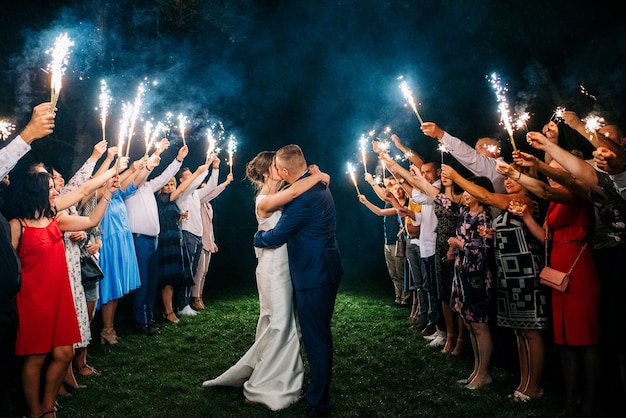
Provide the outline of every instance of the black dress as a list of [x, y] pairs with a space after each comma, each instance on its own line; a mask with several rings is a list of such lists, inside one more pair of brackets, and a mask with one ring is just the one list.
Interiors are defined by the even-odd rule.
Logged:
[[160, 232], [158, 238], [158, 275], [159, 285], [161, 288], [168, 285], [177, 286], [193, 286], [194, 284], [190, 266], [190, 261], [183, 250], [183, 240], [182, 231], [180, 227], [180, 218], [181, 214], [180, 210], [174, 201], [170, 201], [169, 194], [161, 193], [156, 195], [159, 212]]

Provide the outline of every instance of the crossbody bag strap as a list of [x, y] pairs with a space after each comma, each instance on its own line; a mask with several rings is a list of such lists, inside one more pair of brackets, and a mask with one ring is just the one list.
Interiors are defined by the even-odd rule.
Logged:
[[567, 274], [570, 275], [582, 254], [586, 248], [588, 244], [590, 239], [587, 239], [585, 243], [581, 249], [578, 255], [572, 265]]

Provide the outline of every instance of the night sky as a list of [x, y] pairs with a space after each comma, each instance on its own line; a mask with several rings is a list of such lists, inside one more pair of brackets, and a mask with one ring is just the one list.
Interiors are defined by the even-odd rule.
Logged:
[[[59, 101], [55, 134], [36, 143], [25, 161], [42, 160], [57, 167], [68, 179], [101, 137], [98, 104], [100, 81], [105, 78], [113, 97], [106, 134], [111, 145], [115, 144], [122, 102], [132, 102], [140, 81], [150, 80], [140, 120], [163, 119], [166, 112], [183, 113], [191, 120], [186, 136], [191, 152], [184, 165], [195, 169], [206, 157], [206, 129], [221, 122], [225, 136], [234, 135], [238, 141], [234, 164], [235, 181], [214, 201], [216, 234], [220, 252], [212, 259], [210, 278], [226, 282], [253, 281], [255, 262], [251, 238], [257, 226], [253, 214], [253, 188], [243, 179], [245, 163], [260, 151], [295, 142], [302, 147], [309, 163], [315, 163], [332, 175], [331, 186], [337, 206], [339, 243], [343, 253], [347, 280], [387, 279], [382, 256], [382, 221], [357, 201], [356, 191], [346, 171], [347, 161], [356, 165], [361, 192], [382, 206], [364, 181], [358, 139], [373, 129], [378, 134], [387, 126], [426, 159], [439, 159], [434, 140], [421, 135], [418, 121], [400, 93], [398, 76], [404, 76], [418, 100], [420, 116], [472, 144], [480, 135], [501, 138], [505, 159], [511, 155], [506, 133], [499, 122], [496, 99], [485, 76], [496, 71], [508, 87], [508, 103], [513, 112], [530, 112], [529, 130], [540, 130], [557, 106], [564, 106], [584, 117], [593, 112], [624, 128], [626, 96], [626, 30], [617, 2], [505, 1], [371, 1], [137, 1], [114, 2], [22, 1], [4, 8], [1, 18], [0, 61], [0, 116], [23, 128], [34, 105], [49, 100], [49, 79], [44, 71], [51, 58], [46, 53], [58, 35], [66, 32], [74, 42]], [[166, 135], [173, 145], [163, 156], [162, 168], [169, 163], [182, 143], [176, 128]], [[130, 153], [133, 160], [143, 155], [142, 122], [138, 122]], [[518, 148], [524, 149], [524, 130], [515, 134]], [[368, 154], [368, 171], [375, 170], [375, 154]], [[586, 147], [566, 135], [572, 146]], [[223, 162], [221, 181], [229, 167]]]

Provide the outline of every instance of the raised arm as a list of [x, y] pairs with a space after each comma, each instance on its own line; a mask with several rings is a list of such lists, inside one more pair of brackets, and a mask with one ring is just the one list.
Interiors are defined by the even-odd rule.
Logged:
[[385, 193], [385, 189], [383, 188], [375, 182], [373, 176], [369, 173], [365, 173], [365, 178], [366, 182], [370, 185], [376, 194], [382, 201], [386, 201]]
[[180, 197], [199, 176], [204, 176], [208, 169], [208, 165], [205, 164], [198, 166], [196, 170], [184, 181], [170, 194], [170, 201], [174, 201]]
[[493, 193], [482, 187], [466, 179], [450, 166], [446, 165], [442, 165], [442, 177], [447, 177], [482, 203], [504, 210], [508, 208], [510, 201], [514, 199], [523, 200], [528, 200], [524, 203], [530, 203], [530, 199], [526, 197], [525, 199], [521, 194], [509, 194]]
[[507, 163], [502, 161], [498, 161], [497, 169], [500, 174], [513, 179], [521, 184], [529, 191], [538, 197], [549, 201], [553, 201], [559, 203], [570, 203], [573, 201], [573, 197], [569, 189], [562, 187], [553, 187], [535, 178], [527, 176], [516, 170]]
[[290, 202], [320, 182], [328, 183], [330, 180], [330, 175], [321, 171], [303, 178], [293, 183], [291, 186], [276, 193], [268, 196], [259, 202], [258, 209], [259, 215], [263, 217], [268, 217], [279, 208]]
[[58, 216], [59, 228], [62, 231], [82, 231], [98, 224], [104, 215], [112, 195], [119, 187], [119, 183], [112, 178], [107, 181], [107, 186], [102, 198], [91, 213], [87, 216], [83, 216], [62, 214]]
[[420, 168], [424, 161], [419, 154], [415, 153], [414, 151], [407, 147], [403, 144], [398, 136], [392, 133], [391, 139], [396, 147], [405, 155], [410, 162]]
[[358, 196], [360, 202], [366, 206], [370, 211], [378, 216], [388, 216], [397, 214], [397, 211], [393, 207], [389, 208], [381, 208], [373, 204], [363, 195]]

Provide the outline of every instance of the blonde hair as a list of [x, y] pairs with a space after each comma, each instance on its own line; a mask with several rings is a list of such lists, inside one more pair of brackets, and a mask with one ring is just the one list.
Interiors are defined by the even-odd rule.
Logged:
[[282, 165], [290, 171], [295, 171], [304, 167], [306, 167], [306, 161], [302, 149], [298, 145], [294, 144], [290, 144], [282, 147], [277, 151], [276, 155], [276, 159], [280, 160]]

